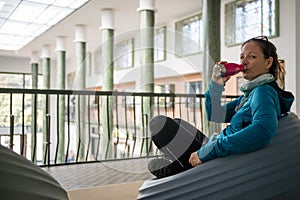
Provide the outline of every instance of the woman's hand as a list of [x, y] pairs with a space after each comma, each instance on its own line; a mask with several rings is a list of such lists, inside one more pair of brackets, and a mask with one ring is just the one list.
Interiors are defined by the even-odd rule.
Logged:
[[216, 83], [220, 85], [224, 85], [224, 87], [226, 83], [230, 78], [230, 76], [224, 77], [216, 77], [213, 73], [212, 75], [212, 80]]
[[202, 164], [202, 163], [198, 156], [197, 152], [193, 152], [190, 157], [189, 159], [189, 163], [194, 167], [198, 165]]
[[[224, 77], [218, 77], [213, 73], [212, 72], [212, 77], [211, 77], [214, 82], [220, 85], [225, 85], [225, 84], [230, 78], [230, 76]], [[221, 61], [216, 64], [223, 64], [228, 62], [225, 61]]]

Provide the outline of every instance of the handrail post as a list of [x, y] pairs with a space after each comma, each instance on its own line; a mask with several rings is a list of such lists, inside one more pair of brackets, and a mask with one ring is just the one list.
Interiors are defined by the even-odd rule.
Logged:
[[143, 138], [141, 150], [142, 153], [143, 146], [146, 141], [146, 155], [149, 156], [149, 148], [148, 139], [149, 141], [148, 132], [148, 114], [144, 113], [142, 115], [142, 126], [143, 134]]
[[9, 148], [12, 149], [13, 149], [13, 141], [14, 137], [13, 139], [14, 131], [14, 115], [11, 113], [13, 113], [12, 110], [13, 110], [12, 106], [13, 102], [12, 104], [13, 99], [13, 95], [14, 94], [10, 93], [10, 141]]
[[47, 165], [50, 166], [50, 143], [51, 145], [50, 138], [50, 121], [51, 119], [50, 114], [46, 114], [46, 150], [45, 152], [47, 156]]
[[13, 144], [14, 136], [14, 115], [11, 114], [10, 117], [10, 141], [9, 148], [12, 149], [13, 149], [14, 143]]

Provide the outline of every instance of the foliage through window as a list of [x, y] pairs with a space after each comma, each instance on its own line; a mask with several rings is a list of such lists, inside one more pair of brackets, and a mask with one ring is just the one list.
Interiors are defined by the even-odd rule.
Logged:
[[[156, 85], [154, 89], [155, 93], [157, 93], [170, 94], [175, 93], [175, 84], [164, 84], [160, 85]], [[155, 100], [155, 104], [157, 104], [162, 107], [168, 107], [173, 106], [174, 101], [174, 97], [160, 97], [156, 99]]]
[[154, 60], [155, 62], [159, 61], [163, 61], [166, 60], [166, 27], [162, 27], [155, 30], [154, 39]]
[[202, 46], [201, 48], [201, 43], [203, 32], [203, 25], [202, 16], [199, 14], [192, 17], [176, 22], [175, 26], [176, 30], [175, 40], [177, 41], [175, 42], [176, 48], [176, 52], [177, 56], [184, 56], [193, 54], [200, 53]]
[[225, 41], [226, 45], [232, 45], [236, 44], [241, 43], [250, 38], [261, 35], [265, 35], [269, 37], [278, 36], [278, 27], [279, 11], [278, 0], [239, 0], [232, 2], [225, 5]]
[[134, 53], [134, 39], [130, 39], [125, 41], [124, 41], [118, 44], [117, 43], [117, 47], [116, 54], [117, 52], [116, 61], [116, 65], [117, 69], [123, 69], [131, 67], [133, 67]]
[[[22, 117], [23, 107], [22, 109], [23, 98], [22, 94], [14, 94], [11, 103], [10, 94], [2, 93], [0, 96], [0, 126], [5, 128], [10, 126], [10, 104], [12, 104], [12, 115], [14, 115], [14, 124], [19, 127], [22, 123], [22, 120], [24, 120], [26, 127], [31, 125], [32, 94], [26, 94], [24, 97], [24, 119]], [[0, 73], [0, 88], [11, 88], [28, 89], [32, 89], [32, 79], [30, 74], [6, 73]], [[38, 96], [37, 108], [38, 122], [40, 122], [43, 116], [42, 104], [42, 100], [41, 96]], [[43, 78], [42, 75], [38, 75], [38, 89], [42, 89]], [[38, 123], [39, 129], [43, 124]], [[1, 130], [0, 133], [1, 135]]]

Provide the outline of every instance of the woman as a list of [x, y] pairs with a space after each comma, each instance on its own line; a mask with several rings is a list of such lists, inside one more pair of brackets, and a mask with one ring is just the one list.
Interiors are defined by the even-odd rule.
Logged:
[[[294, 99], [293, 95], [289, 92], [284, 91], [280, 89], [275, 81], [280, 77], [284, 70], [279, 63], [276, 48], [265, 36], [260, 36], [248, 40], [242, 44], [240, 58], [240, 62], [247, 67], [242, 76], [248, 81], [240, 88], [244, 95], [224, 105], [221, 105], [221, 98], [225, 83], [229, 80], [230, 77], [218, 77], [213, 74], [208, 90], [205, 94], [206, 100], [206, 109], [208, 120], [216, 122], [229, 122], [230, 124], [218, 135], [212, 135], [206, 144], [202, 145], [204, 135], [198, 130], [188, 131], [193, 129], [187, 122], [175, 123], [179, 121], [163, 116], [158, 116], [152, 119], [150, 123], [150, 129], [153, 141], [162, 152], [166, 154], [166, 158], [155, 159], [150, 161], [148, 166], [151, 173], [160, 178], [173, 175], [218, 157], [223, 157], [231, 155], [250, 152], [265, 147], [272, 139], [275, 135], [278, 125], [278, 118], [283, 114], [289, 111]], [[184, 142], [186, 134], [190, 136], [187, 142]], [[178, 150], [178, 146], [183, 143], [184, 147]], [[182, 142], [173, 142], [174, 139]], [[173, 153], [174, 150], [183, 152], [179, 152]], [[194, 138], [191, 143], [192, 136]]]

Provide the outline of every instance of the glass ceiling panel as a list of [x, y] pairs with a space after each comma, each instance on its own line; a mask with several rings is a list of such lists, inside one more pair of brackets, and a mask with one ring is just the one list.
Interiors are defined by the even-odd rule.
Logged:
[[[32, 33], [31, 36], [36, 37], [40, 35], [51, 27], [52, 26], [38, 26], [36, 30], [31, 32]], [[31, 30], [33, 30], [32, 28]]]
[[35, 21], [35, 23], [42, 24], [53, 25], [59, 22], [63, 17], [68, 15], [69, 14], [74, 10], [69, 8], [64, 8], [53, 6], [50, 7], [48, 7]]
[[10, 17], [11, 20], [22, 21], [27, 22], [31, 22], [35, 20], [45, 9], [47, 5], [43, 4], [37, 4], [24, 2], [16, 8], [16, 9], [12, 14]]
[[16, 35], [22, 34], [25, 29], [28, 24], [28, 23], [12, 21], [6, 21], [0, 29], [0, 33], [2, 33]]
[[0, 0], [0, 50], [12, 50], [16, 51], [19, 50], [35, 38], [46, 31], [67, 16], [84, 4], [90, 0]]
[[54, 1], [55, 3], [55, 0], [31, 0], [29, 1], [43, 4], [53, 4]]
[[53, 5], [61, 7], [67, 7], [75, 9], [79, 7], [85, 3], [87, 1], [83, 0], [75, 0], [77, 1], [71, 0], [66, 0], [62, 1], [60, 0], [56, 0], [53, 4]]
[[17, 45], [22, 44], [26, 42], [28, 42], [28, 40], [32, 40], [33, 39], [32, 37], [18, 36], [10, 35], [6, 35], [0, 34], [0, 48], [10, 50], [14, 50], [14, 47]]
[[[38, 36], [43, 32], [49, 28], [51, 26], [41, 26], [37, 24], [32, 24], [32, 23], [28, 25], [24, 30], [22, 34], [22, 35], [27, 36]], [[38, 30], [42, 29], [42, 31], [40, 31]]]
[[0, 1], [1, 2], [2, 2], [3, 5], [1, 9], [0, 7], [0, 17], [3, 18], [7, 18], [12, 12], [15, 7], [15, 5], [12, 5], [4, 2], [4, 1]]

